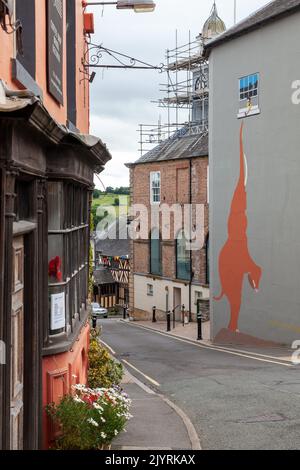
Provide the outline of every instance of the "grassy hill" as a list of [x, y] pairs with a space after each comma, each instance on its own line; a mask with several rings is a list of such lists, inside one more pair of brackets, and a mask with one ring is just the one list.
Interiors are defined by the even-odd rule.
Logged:
[[124, 198], [128, 201], [127, 202], [129, 201], [129, 196], [124, 195], [120, 195], [109, 193], [108, 194], [104, 194], [100, 196], [100, 197], [96, 199], [94, 198], [92, 203], [92, 207], [99, 206], [115, 206], [115, 200], [120, 198]]
[[[92, 211], [94, 222], [95, 228], [101, 219], [101, 215], [97, 215], [97, 209], [102, 206], [105, 211], [107, 207], [113, 207], [117, 216], [118, 216], [120, 211], [120, 207], [117, 203], [117, 201], [120, 201], [119, 198], [121, 198], [121, 200], [120, 204], [125, 200], [126, 201], [128, 206], [130, 197], [126, 195], [121, 195], [110, 193], [106, 193], [108, 194], [103, 194], [98, 198], [94, 198], [92, 204]], [[123, 211], [124, 213], [124, 208]], [[127, 214], [127, 209], [126, 212]]]

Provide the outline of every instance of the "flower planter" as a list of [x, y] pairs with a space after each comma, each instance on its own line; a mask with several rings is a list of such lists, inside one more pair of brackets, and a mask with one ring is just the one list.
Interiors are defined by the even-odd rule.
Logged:
[[[132, 417], [129, 412], [131, 401], [126, 393], [118, 387], [90, 389], [84, 385], [75, 385], [73, 388], [74, 394], [64, 396], [59, 404], [52, 404], [47, 407], [47, 410], [52, 419], [54, 424], [60, 426], [61, 434], [55, 443], [56, 448], [60, 450], [68, 450], [78, 448], [82, 450], [92, 450], [92, 448], [105, 451], [111, 450], [111, 442], [123, 431], [128, 420]], [[110, 444], [102, 443], [106, 441]]]

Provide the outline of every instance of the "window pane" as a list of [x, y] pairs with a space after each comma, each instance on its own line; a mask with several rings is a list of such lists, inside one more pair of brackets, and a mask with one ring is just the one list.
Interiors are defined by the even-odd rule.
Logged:
[[240, 101], [241, 101], [258, 96], [258, 85], [259, 75], [257, 74], [251, 74], [250, 76], [244, 77], [239, 80], [240, 86]]
[[183, 230], [179, 235], [177, 241], [177, 278], [179, 279], [186, 280], [190, 280], [191, 278], [191, 267], [190, 252], [187, 248], [187, 241], [183, 232]]
[[159, 237], [159, 231], [157, 230], [153, 230], [151, 236], [151, 264], [150, 271], [151, 269], [151, 274], [160, 275], [161, 275], [162, 270], [161, 269], [161, 241]]
[[160, 172], [152, 172], [150, 175], [150, 182], [151, 202], [153, 203], [159, 203], [160, 201]]
[[58, 182], [48, 182], [48, 224], [49, 230], [58, 230], [63, 228], [62, 220], [62, 216], [63, 212], [62, 210], [63, 194], [62, 183]]
[[65, 276], [64, 250], [64, 239], [63, 234], [56, 234], [54, 235], [49, 235], [48, 240], [48, 253], [49, 275], [49, 282], [54, 283], [58, 283], [62, 282]]

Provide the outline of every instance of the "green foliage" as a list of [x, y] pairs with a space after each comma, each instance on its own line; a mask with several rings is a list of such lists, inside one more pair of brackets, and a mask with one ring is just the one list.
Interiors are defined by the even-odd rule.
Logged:
[[119, 195], [129, 195], [130, 193], [130, 188], [128, 187], [120, 187], [114, 188], [109, 186], [109, 187], [106, 188], [106, 191], [102, 191], [98, 189], [94, 189], [93, 193], [93, 197], [94, 199], [98, 199], [102, 196], [104, 196], [108, 194]]
[[114, 201], [114, 206], [119, 206], [120, 205], [120, 201], [119, 198], [115, 198]]
[[111, 358], [107, 350], [103, 348], [96, 337], [91, 337], [89, 355], [89, 360], [88, 383], [91, 388], [108, 387], [120, 384], [124, 374], [124, 370], [122, 364], [118, 363]]
[[124, 429], [127, 422], [131, 417], [129, 413], [131, 402], [126, 394], [120, 389], [116, 387], [107, 389], [104, 388], [95, 390], [89, 389], [82, 385], [78, 385], [74, 387], [74, 395], [67, 395], [63, 397], [59, 404], [52, 403], [46, 407], [46, 411], [55, 424], [59, 425], [62, 433], [55, 443], [55, 448], [59, 450], [100, 450], [103, 446], [109, 444]]
[[93, 192], [93, 198], [96, 199], [98, 199], [101, 195], [102, 193], [103, 192], [97, 189], [96, 188]]

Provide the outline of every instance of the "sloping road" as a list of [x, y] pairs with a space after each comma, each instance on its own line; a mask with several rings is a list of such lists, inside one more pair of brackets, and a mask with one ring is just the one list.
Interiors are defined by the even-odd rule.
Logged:
[[172, 400], [190, 417], [199, 435], [203, 449], [300, 449], [300, 367], [277, 364], [245, 356], [232, 355], [225, 352], [205, 348], [201, 349], [196, 345], [165, 336], [115, 320], [102, 321], [103, 331], [101, 339], [113, 349], [118, 359], [140, 380]]

